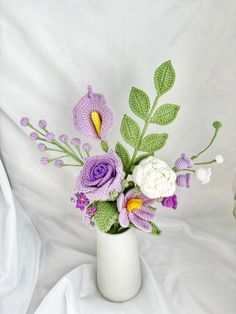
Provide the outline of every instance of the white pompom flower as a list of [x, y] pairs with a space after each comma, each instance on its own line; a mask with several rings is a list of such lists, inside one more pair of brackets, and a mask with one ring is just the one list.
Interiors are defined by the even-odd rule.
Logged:
[[217, 164], [222, 164], [224, 161], [224, 159], [222, 155], [219, 154], [215, 156], [215, 160]]
[[155, 157], [149, 157], [144, 159], [134, 168], [133, 173], [133, 180], [140, 188], [143, 194], [149, 198], [153, 199], [155, 198], [172, 196], [177, 188], [175, 183], [176, 179], [176, 175], [174, 171], [163, 161]]
[[203, 185], [207, 184], [210, 180], [211, 175], [212, 173], [211, 168], [198, 168], [195, 173], [196, 177]]

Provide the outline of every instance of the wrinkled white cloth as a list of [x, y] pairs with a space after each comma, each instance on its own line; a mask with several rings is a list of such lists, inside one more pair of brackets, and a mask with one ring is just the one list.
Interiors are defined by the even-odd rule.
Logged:
[[[92, 288], [80, 305], [83, 314], [95, 314], [100, 303], [102, 312], [129, 314], [144, 308], [143, 314], [155, 314], [161, 312], [147, 310], [157, 303], [156, 294], [160, 290], [158, 301], [166, 305], [170, 314], [234, 314], [236, 306], [235, 291], [235, 263], [236, 257], [235, 246], [236, 232], [233, 205], [232, 181], [235, 174], [236, 144], [235, 72], [236, 4], [234, 0], [168, 0], [164, 1], [140, 0], [122, 0], [118, 1], [98, 0], [40, 0], [1, 0], [0, 23], [0, 142], [1, 152], [11, 183], [13, 192], [38, 232], [41, 240], [41, 251], [37, 284], [34, 288], [38, 260], [32, 247], [32, 254], [24, 258], [25, 278], [15, 289], [14, 310], [9, 310], [6, 314], [15, 314], [19, 304], [27, 305], [33, 293], [27, 314], [33, 314], [48, 293], [43, 306], [51, 307], [54, 300], [62, 305], [68, 292], [61, 283], [67, 281], [72, 290], [70, 295], [76, 295], [78, 290], [73, 290], [78, 283]], [[225, 163], [212, 166], [211, 182], [203, 186], [192, 176], [191, 189], [178, 189], [179, 208], [175, 211], [159, 207], [157, 223], [164, 233], [158, 238], [153, 238], [145, 234], [137, 233], [141, 253], [155, 278], [154, 290], [147, 303], [144, 297], [135, 302], [108, 307], [103, 299], [99, 299], [94, 288], [94, 282], [86, 279], [94, 277], [95, 256], [95, 234], [81, 222], [81, 214], [75, 210], [69, 200], [78, 170], [74, 168], [57, 169], [52, 166], [43, 167], [39, 162], [40, 157], [36, 146], [28, 138], [29, 130], [19, 127], [19, 121], [22, 116], [28, 116], [35, 124], [40, 117], [48, 120], [48, 129], [59, 135], [67, 133], [74, 137], [78, 135], [72, 124], [72, 110], [78, 99], [86, 93], [87, 84], [91, 84], [95, 91], [103, 93], [116, 114], [116, 126], [108, 138], [111, 148], [120, 139], [119, 126], [124, 113], [132, 114], [128, 107], [129, 91], [133, 85], [144, 90], [154, 99], [153, 75], [155, 68], [167, 59], [171, 59], [176, 71], [176, 82], [172, 90], [161, 98], [160, 103], [171, 102], [181, 106], [177, 119], [170, 126], [151, 126], [149, 131], [170, 133], [167, 146], [155, 155], [171, 166], [181, 153], [195, 154], [206, 146], [213, 134], [212, 121], [221, 120], [223, 125], [215, 145], [200, 161], [209, 160], [222, 153]], [[6, 268], [7, 252], [3, 254], [1, 242], [1, 264]], [[26, 248], [31, 237], [27, 236], [19, 242]], [[49, 291], [65, 275], [53, 291], [57, 296], [51, 299]], [[8, 267], [18, 267], [18, 261], [9, 261]], [[9, 299], [5, 294], [0, 303], [5, 305]], [[71, 311], [65, 314], [77, 313], [77, 307], [72, 305]], [[102, 153], [95, 144], [92, 153]], [[12, 235], [14, 250], [18, 236]], [[12, 283], [0, 287], [7, 290]], [[70, 272], [74, 268], [74, 277], [72, 281]]]
[[40, 247], [40, 239], [34, 227], [17, 199], [14, 199], [6, 172], [0, 159], [0, 231], [0, 314], [19, 314], [26, 313], [38, 278], [39, 259]]

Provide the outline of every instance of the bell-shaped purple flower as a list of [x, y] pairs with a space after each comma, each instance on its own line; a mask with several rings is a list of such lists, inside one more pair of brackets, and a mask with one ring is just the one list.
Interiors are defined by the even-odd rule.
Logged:
[[176, 209], [178, 205], [177, 197], [175, 193], [174, 195], [168, 197], [164, 197], [162, 201], [162, 205], [166, 207]]
[[178, 175], [176, 181], [177, 185], [181, 187], [185, 187], [189, 188], [190, 186], [190, 176], [192, 176], [188, 173], [182, 175]]
[[89, 85], [88, 89], [88, 93], [79, 100], [78, 104], [74, 107], [73, 112], [74, 127], [82, 134], [93, 139], [104, 140], [109, 132], [112, 130], [114, 123], [114, 114], [111, 108], [106, 102], [105, 98], [102, 94], [94, 93]]
[[190, 168], [194, 165], [193, 164], [192, 160], [188, 157], [187, 156], [186, 154], [182, 153], [180, 158], [177, 159], [175, 163], [175, 166], [177, 170], [185, 169], [186, 168]]

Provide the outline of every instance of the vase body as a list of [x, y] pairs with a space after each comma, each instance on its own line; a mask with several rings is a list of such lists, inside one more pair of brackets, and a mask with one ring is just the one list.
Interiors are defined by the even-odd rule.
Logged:
[[97, 227], [97, 282], [98, 288], [103, 296], [108, 299], [115, 302], [120, 302], [128, 300], [135, 296], [138, 292], [141, 286], [141, 271], [140, 262], [136, 238], [134, 230], [130, 229], [120, 234], [110, 234], [102, 232]]

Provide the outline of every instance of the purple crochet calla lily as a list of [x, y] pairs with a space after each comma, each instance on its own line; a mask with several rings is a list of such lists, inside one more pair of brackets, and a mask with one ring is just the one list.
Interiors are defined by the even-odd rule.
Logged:
[[109, 132], [112, 130], [114, 123], [114, 114], [112, 110], [109, 105], [107, 105], [106, 101], [103, 95], [93, 92], [90, 86], [88, 88], [88, 93], [79, 100], [78, 104], [74, 107], [73, 111], [73, 115], [74, 125], [76, 130], [87, 137], [94, 139], [104, 140]]
[[156, 216], [154, 211], [149, 208], [149, 205], [151, 205], [156, 201], [148, 198], [142, 194], [136, 194], [134, 189], [130, 189], [126, 194], [120, 194], [117, 200], [117, 205], [119, 213], [119, 222], [121, 226], [125, 228], [128, 227], [130, 222], [142, 231], [150, 233], [152, 231], [152, 227], [149, 221], [153, 220]]
[[114, 190], [120, 193], [122, 189], [122, 181], [124, 177], [124, 174], [122, 166], [121, 161], [117, 154], [111, 151], [103, 155], [88, 157], [85, 162], [82, 170], [79, 175], [77, 179], [75, 188], [77, 192], [81, 192], [85, 194], [87, 198], [91, 201], [98, 200], [109, 200], [109, 194]]

